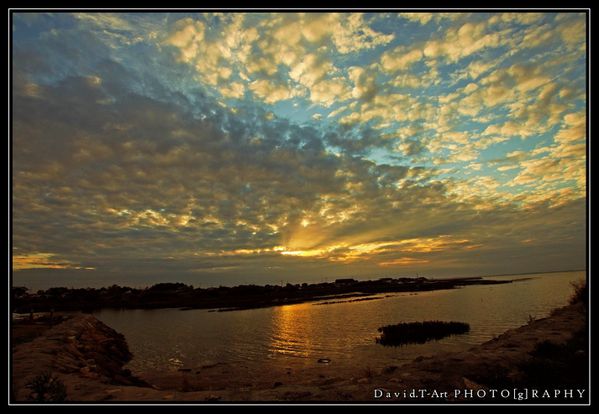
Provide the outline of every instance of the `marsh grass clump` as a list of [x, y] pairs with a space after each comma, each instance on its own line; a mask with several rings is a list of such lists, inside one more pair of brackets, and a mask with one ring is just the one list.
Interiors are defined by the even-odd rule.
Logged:
[[583, 389], [588, 387], [589, 376], [588, 331], [584, 329], [575, 333], [567, 342], [559, 344], [547, 340], [539, 343], [531, 354], [531, 358], [517, 367], [522, 373], [523, 381], [527, 386], [534, 387], [556, 388], [560, 387], [577, 388]]
[[399, 346], [411, 343], [416, 343], [421, 344], [431, 340], [438, 340], [450, 335], [467, 333], [470, 329], [469, 324], [461, 322], [429, 321], [419, 322], [401, 323], [394, 325], [389, 325], [377, 329], [381, 333], [381, 337], [377, 338], [376, 342], [386, 346]]
[[39, 402], [61, 402], [65, 401], [67, 395], [66, 392], [66, 387], [64, 383], [50, 372], [44, 372], [29, 381], [26, 386], [32, 390], [30, 398], [32, 401]]
[[569, 302], [570, 304], [583, 303], [586, 307], [588, 304], [588, 289], [586, 281], [582, 280], [578, 280], [580, 281], [570, 283], [575, 291], [570, 298]]

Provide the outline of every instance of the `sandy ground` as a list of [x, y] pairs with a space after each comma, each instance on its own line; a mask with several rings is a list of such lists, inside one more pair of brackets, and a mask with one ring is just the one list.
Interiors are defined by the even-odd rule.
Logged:
[[[69, 401], [99, 401], [110, 402], [129, 401], [162, 402], [176, 401], [195, 402], [373, 402], [399, 403], [402, 399], [374, 399], [374, 389], [380, 389], [390, 392], [424, 388], [440, 392], [458, 389], [484, 389], [485, 383], [499, 376], [506, 379], [517, 381], [520, 374], [516, 367], [530, 358], [529, 354], [538, 343], [547, 340], [557, 343], [565, 343], [575, 332], [585, 328], [585, 315], [581, 305], [573, 305], [557, 310], [549, 317], [506, 332], [497, 338], [463, 352], [438, 354], [427, 358], [420, 357], [405, 365], [349, 369], [340, 369], [332, 364], [320, 364], [316, 367], [287, 367], [274, 370], [266, 365], [262, 373], [250, 373], [221, 363], [186, 372], [169, 373], [159, 372], [133, 373], [151, 385], [145, 386], [130, 385], [135, 382], [116, 364], [117, 358], [105, 360], [101, 352], [124, 353], [121, 342], [112, 338], [113, 331], [89, 315], [81, 315], [49, 329], [33, 341], [17, 345], [13, 349], [13, 395], [15, 400], [25, 401], [31, 392], [25, 385], [27, 381], [41, 371], [50, 369], [66, 384]], [[97, 349], [96, 343], [103, 344], [104, 348]]]

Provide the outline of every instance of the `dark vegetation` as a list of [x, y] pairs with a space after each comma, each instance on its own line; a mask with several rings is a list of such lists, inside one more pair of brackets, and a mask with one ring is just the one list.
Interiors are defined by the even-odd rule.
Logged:
[[18, 313], [58, 311], [91, 311], [103, 308], [132, 309], [177, 308], [200, 309], [226, 308], [230, 310], [256, 308], [330, 299], [335, 299], [337, 295], [354, 296], [390, 292], [410, 292], [451, 289], [468, 285], [510, 283], [511, 281], [496, 281], [477, 278], [432, 280], [421, 277], [413, 278], [384, 279], [367, 281], [357, 281], [350, 279], [344, 279], [333, 283], [272, 285], [261, 286], [255, 285], [244, 285], [233, 287], [196, 288], [182, 283], [162, 283], [146, 288], [133, 288], [114, 285], [107, 288], [77, 288], [55, 287], [33, 293], [22, 287], [13, 287], [11, 306], [13, 311]]
[[586, 389], [588, 385], [588, 372], [589, 368], [588, 351], [588, 334], [587, 329], [576, 333], [570, 340], [563, 344], [558, 344], [548, 341], [541, 342], [531, 354], [532, 358], [519, 368], [524, 374], [523, 382], [531, 387], [544, 388], [571, 388]]
[[580, 280], [581, 281], [571, 283], [574, 291], [569, 301], [570, 304], [582, 303], [587, 309], [588, 305], [589, 293], [586, 281]]
[[[573, 390], [573, 396], [566, 396], [563, 392], [556, 398], [551, 399], [551, 403], [579, 404], [589, 400], [589, 332], [587, 323], [587, 328], [574, 333], [572, 337], [564, 343], [557, 343], [547, 340], [540, 342], [530, 354], [530, 358], [516, 367], [517, 375], [511, 374], [494, 370], [474, 379], [490, 388], [524, 388], [541, 390], [548, 390], [552, 393], [556, 390]], [[588, 288], [586, 282], [581, 281], [572, 284], [574, 291], [570, 299], [570, 305], [582, 305], [581, 318], [587, 317], [588, 307]], [[584, 394], [581, 400], [577, 390], [584, 390]]]
[[41, 403], [56, 402], [63, 402], [66, 398], [67, 395], [64, 383], [50, 372], [44, 372], [29, 381], [26, 386], [31, 389], [30, 401]]
[[[589, 332], [587, 328], [577, 332], [566, 343], [558, 344], [548, 341], [540, 342], [531, 354], [532, 358], [519, 368], [523, 376], [522, 382], [532, 387], [552, 389], [586, 389], [588, 399], [589, 387]], [[585, 317], [588, 310], [589, 291], [586, 281], [572, 283], [574, 292], [570, 299], [570, 305], [582, 304], [585, 309]], [[565, 398], [563, 402], [572, 402], [572, 400]]]
[[378, 331], [382, 333], [381, 337], [376, 339], [376, 342], [388, 346], [399, 346], [411, 343], [417, 343], [421, 344], [431, 340], [438, 340], [450, 335], [467, 333], [470, 329], [469, 324], [460, 322], [428, 321], [421, 322], [401, 323], [394, 325], [390, 325], [379, 328]]

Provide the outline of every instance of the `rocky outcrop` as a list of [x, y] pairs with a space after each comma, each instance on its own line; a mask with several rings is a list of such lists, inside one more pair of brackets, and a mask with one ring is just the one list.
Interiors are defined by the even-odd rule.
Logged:
[[106, 384], [135, 385], [146, 385], [143, 381], [139, 380], [123, 367], [132, 357], [123, 335], [117, 332], [90, 315], [78, 315], [70, 318], [64, 322], [51, 328], [42, 335], [29, 342], [14, 347], [12, 355], [13, 380], [12, 387], [12, 396], [18, 401], [27, 401], [30, 397], [31, 391], [26, 385], [34, 378], [43, 373], [52, 373], [67, 385], [67, 400], [75, 387], [79, 389], [96, 385], [106, 388]]

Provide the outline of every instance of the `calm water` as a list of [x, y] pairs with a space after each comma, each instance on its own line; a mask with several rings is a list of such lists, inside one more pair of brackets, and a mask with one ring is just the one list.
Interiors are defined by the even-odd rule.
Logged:
[[[571, 282], [584, 279], [584, 271], [530, 275], [531, 279], [509, 284], [489, 286], [471, 286], [460, 289], [417, 293], [403, 293], [373, 301], [319, 305], [311, 303], [232, 312], [211, 312], [204, 310], [181, 311], [177, 309], [143, 310], [104, 310], [95, 314], [99, 319], [125, 335], [135, 359], [128, 366], [134, 370], [177, 369], [183, 366], [193, 368], [218, 363], [263, 367], [265, 363], [283, 366], [316, 365], [319, 358], [328, 358], [339, 367], [358, 366], [382, 366], [407, 362], [420, 355], [428, 355], [443, 351], [464, 350], [488, 340], [508, 329], [526, 324], [530, 317], [539, 318], [547, 316], [552, 309], [566, 304], [572, 292]], [[378, 327], [395, 323], [438, 319], [468, 322], [471, 327], [470, 333], [451, 337], [421, 345], [410, 345], [399, 348], [385, 347], [375, 343]], [[506, 277], [519, 280], [527, 276]]]

